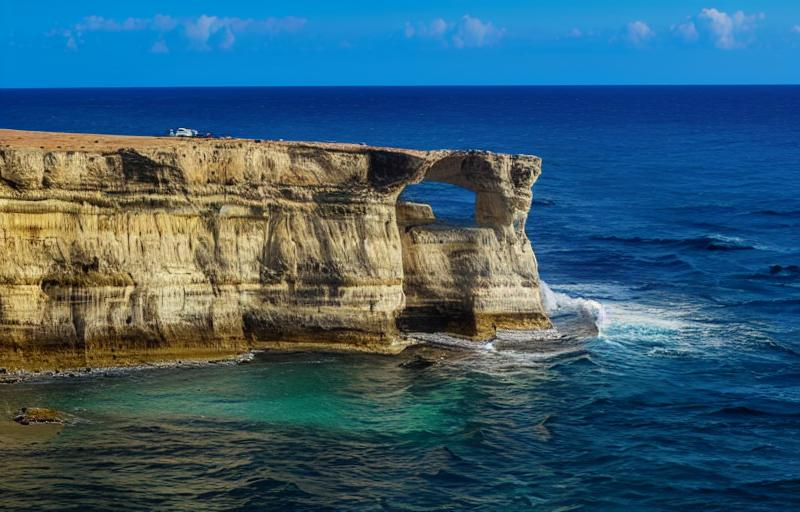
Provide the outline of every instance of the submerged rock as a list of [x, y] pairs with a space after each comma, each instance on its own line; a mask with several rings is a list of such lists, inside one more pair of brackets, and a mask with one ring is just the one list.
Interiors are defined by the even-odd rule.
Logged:
[[[497, 329], [538, 329], [551, 327], [540, 300], [537, 264], [524, 229], [532, 198], [531, 188], [542, 170], [539, 157], [474, 151], [420, 151], [352, 145], [296, 142], [108, 136], [0, 130], [0, 365], [10, 371], [136, 365], [161, 361], [214, 360], [263, 348], [344, 350], [397, 353], [407, 346], [403, 332], [443, 331], [474, 339], [489, 339]], [[397, 202], [405, 186], [427, 180], [457, 185], [475, 193], [475, 227], [445, 227], [438, 224], [430, 206]]]
[[63, 424], [64, 420], [61, 414], [51, 409], [39, 407], [30, 407], [28, 408], [22, 408], [14, 418], [14, 421], [23, 425], [38, 424]]
[[426, 358], [420, 355], [416, 355], [413, 359], [400, 363], [398, 366], [402, 368], [418, 370], [427, 368], [436, 364], [436, 362], [432, 360]]

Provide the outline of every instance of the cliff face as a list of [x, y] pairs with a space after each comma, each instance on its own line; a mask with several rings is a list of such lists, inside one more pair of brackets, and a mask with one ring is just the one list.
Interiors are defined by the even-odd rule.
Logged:
[[[292, 347], [395, 352], [405, 347], [404, 330], [442, 330], [483, 339], [497, 328], [538, 328], [550, 326], [539, 299], [537, 265], [523, 226], [531, 203], [531, 186], [541, 171], [538, 157], [445, 151], [425, 152], [334, 144], [101, 136], [0, 130], [0, 367], [34, 369], [133, 364], [147, 361], [223, 357], [260, 347]], [[404, 186], [424, 180], [444, 181], [476, 191], [476, 228], [458, 229], [437, 225], [428, 206], [396, 202]]]

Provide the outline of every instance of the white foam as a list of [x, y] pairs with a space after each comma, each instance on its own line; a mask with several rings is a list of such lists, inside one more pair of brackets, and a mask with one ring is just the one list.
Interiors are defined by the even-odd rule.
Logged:
[[595, 300], [578, 297], [572, 297], [564, 293], [553, 291], [545, 281], [540, 280], [540, 292], [543, 304], [547, 313], [552, 317], [570, 313], [576, 313], [588, 321], [593, 322], [597, 329], [598, 333], [601, 333], [604, 326], [608, 321], [606, 310], [602, 304]]
[[[522, 367], [535, 367], [561, 357], [582, 357], [587, 341], [597, 342], [596, 349], [602, 351], [604, 345], [618, 352], [644, 354], [653, 358], [676, 357], [691, 357], [703, 348], [697, 346], [697, 339], [707, 340], [709, 336], [697, 335], [708, 327], [697, 321], [690, 304], [667, 299], [660, 303], [637, 302], [637, 295], [627, 288], [610, 285], [580, 284], [559, 284], [555, 292], [546, 282], [541, 282], [540, 287], [543, 304], [547, 313], [554, 321], [556, 328], [532, 331], [510, 331], [499, 329], [492, 340], [478, 342], [440, 333], [414, 333], [410, 336], [421, 343], [464, 351], [471, 354], [459, 360], [461, 364], [472, 364], [488, 372], [508, 371]], [[598, 297], [602, 302], [586, 297]]]
[[[611, 305], [610, 310], [614, 320], [614, 324], [618, 326], [624, 326], [646, 328], [655, 331], [676, 332], [691, 325], [686, 321], [676, 317], [675, 310], [671, 310], [664, 308], [659, 308], [633, 303], [627, 303], [622, 306], [616, 305]], [[675, 307], [676, 310], [680, 310], [680, 307]]]
[[494, 351], [495, 349], [491, 341], [486, 342], [474, 341], [454, 336], [439, 332], [435, 333], [416, 332], [408, 333], [408, 337], [414, 340], [433, 346], [439, 346], [469, 350]]

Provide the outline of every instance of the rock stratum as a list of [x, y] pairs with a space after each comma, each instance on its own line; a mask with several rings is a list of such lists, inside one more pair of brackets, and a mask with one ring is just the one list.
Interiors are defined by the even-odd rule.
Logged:
[[[129, 365], [158, 361], [223, 358], [261, 347], [399, 352], [410, 343], [405, 332], [443, 331], [475, 339], [491, 338], [496, 329], [537, 329], [551, 326], [540, 301], [537, 263], [524, 228], [532, 200], [531, 188], [542, 168], [539, 157], [474, 151], [420, 151], [338, 144], [227, 139], [189, 139], [73, 134], [0, 130], [0, 368], [31, 370]], [[457, 228], [438, 223], [429, 205], [397, 202], [404, 187], [424, 180], [451, 183], [476, 192], [475, 227]]]

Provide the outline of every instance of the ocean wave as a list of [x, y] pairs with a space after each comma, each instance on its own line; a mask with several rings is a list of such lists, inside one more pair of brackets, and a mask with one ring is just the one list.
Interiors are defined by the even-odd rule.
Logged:
[[795, 276], [800, 275], [800, 266], [792, 264], [792, 265], [783, 266], [781, 265], [771, 265], [769, 271], [770, 275], [790, 275]]
[[735, 237], [729, 237], [721, 235], [710, 235], [698, 237], [682, 238], [656, 238], [632, 237], [621, 237], [620, 236], [592, 236], [593, 240], [617, 242], [628, 244], [637, 244], [656, 245], [668, 247], [676, 247], [693, 249], [697, 250], [720, 251], [729, 251], [752, 250], [757, 248], [748, 244], [742, 239]]
[[685, 358], [694, 356], [695, 351], [685, 348], [657, 347], [650, 350], [647, 354], [648, 356], [656, 358], [665, 358], [676, 359]]
[[576, 338], [555, 329], [540, 331], [498, 331], [497, 336], [490, 341], [480, 342], [458, 338], [442, 333], [414, 333], [411, 337], [431, 347], [453, 351], [461, 354], [449, 360], [458, 367], [489, 374], [493, 376], [515, 374], [530, 368], [551, 368], [562, 364], [569, 365], [575, 364], [588, 357], [585, 345], [587, 337]]
[[675, 333], [694, 325], [691, 321], [678, 317], [674, 310], [656, 306], [633, 303], [624, 304], [611, 306], [609, 315], [613, 318], [614, 322], [609, 322], [609, 326], [626, 327], [631, 329], [657, 333]]
[[784, 411], [768, 411], [742, 405], [736, 406], [724, 407], [709, 413], [712, 415], [737, 416], [768, 416], [791, 417], [800, 417], [800, 412], [796, 412], [792, 411], [788, 412]]
[[540, 280], [540, 293], [545, 310], [554, 322], [555, 326], [549, 329], [516, 331], [499, 329], [490, 341], [475, 341], [441, 332], [430, 333], [422, 332], [409, 333], [407, 337], [419, 343], [436, 347], [480, 353], [504, 354], [517, 353], [527, 359], [536, 360], [545, 360], [570, 355], [584, 351], [584, 340], [598, 336], [607, 320], [605, 309], [600, 302], [553, 291], [546, 282]]
[[780, 282], [783, 283], [791, 283], [800, 279], [800, 266], [792, 264], [790, 265], [782, 265], [774, 264], [765, 269], [750, 273], [735, 274], [731, 276], [737, 279]]
[[783, 210], [785, 211], [777, 210], [768, 209], [764, 210], [760, 210], [753, 213], [768, 216], [776, 216], [794, 218], [800, 218], [800, 210]]
[[607, 320], [607, 315], [604, 307], [599, 301], [577, 297], [573, 297], [563, 293], [553, 291], [545, 281], [540, 280], [540, 292], [545, 311], [552, 317], [573, 313], [585, 320], [593, 323], [597, 330], [598, 335], [602, 332], [603, 327]]
[[493, 351], [494, 347], [491, 341], [475, 341], [450, 335], [445, 333], [437, 332], [433, 333], [421, 332], [408, 333], [408, 337], [413, 340], [428, 345], [462, 350], [481, 351]]
[[739, 308], [743, 307], [747, 308], [758, 307], [775, 307], [796, 306], [800, 305], [800, 298], [788, 297], [790, 298], [763, 299], [749, 300], [726, 304], [725, 307], [734, 308]]

